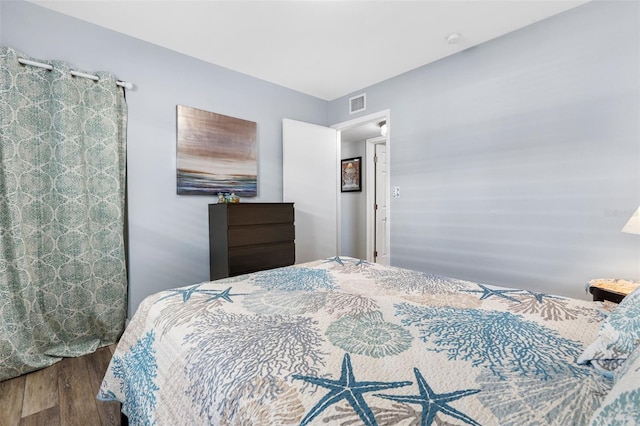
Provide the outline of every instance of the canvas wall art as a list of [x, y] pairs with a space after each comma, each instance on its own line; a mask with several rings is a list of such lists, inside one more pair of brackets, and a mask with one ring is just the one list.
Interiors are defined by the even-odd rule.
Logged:
[[177, 194], [182, 195], [192, 194], [203, 195], [216, 195], [221, 192], [234, 193], [241, 197], [257, 196], [257, 123], [181, 105], [177, 105]]

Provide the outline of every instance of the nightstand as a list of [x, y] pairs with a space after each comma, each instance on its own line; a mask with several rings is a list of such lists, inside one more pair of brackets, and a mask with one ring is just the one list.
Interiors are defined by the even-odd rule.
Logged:
[[620, 279], [595, 279], [589, 281], [589, 291], [593, 296], [593, 301], [610, 301], [616, 303], [620, 303], [624, 297], [640, 286], [640, 281], [632, 281]]

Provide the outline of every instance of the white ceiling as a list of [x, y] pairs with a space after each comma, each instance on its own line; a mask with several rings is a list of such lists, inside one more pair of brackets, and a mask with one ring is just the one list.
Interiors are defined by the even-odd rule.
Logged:
[[[79, 1], [29, 0], [34, 3], [206, 61], [326, 100], [332, 100], [528, 25], [584, 3], [589, 0], [520, 0], [340, 1], [215, 1], [211, 0], [133, 1]], [[457, 45], [448, 44], [444, 39], [453, 31], [462, 35]]]

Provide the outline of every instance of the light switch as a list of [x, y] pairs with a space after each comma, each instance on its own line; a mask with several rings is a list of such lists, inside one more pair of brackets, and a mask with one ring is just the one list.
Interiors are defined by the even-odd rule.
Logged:
[[400, 198], [400, 187], [398, 186], [393, 186], [392, 189], [392, 197], [395, 198]]

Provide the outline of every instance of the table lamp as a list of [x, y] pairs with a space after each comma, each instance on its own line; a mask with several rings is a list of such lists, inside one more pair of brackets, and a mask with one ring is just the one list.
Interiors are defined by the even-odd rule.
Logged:
[[[587, 287], [589, 291], [594, 297], [594, 301], [600, 301], [607, 300], [616, 303], [620, 303], [624, 297], [633, 292], [640, 285], [640, 281], [633, 281], [618, 279], [598, 279], [594, 280], [590, 280]], [[621, 231], [630, 234], [640, 234], [640, 206], [632, 215], [624, 226]]]
[[640, 206], [634, 213], [622, 229], [621, 231], [626, 233], [633, 234], [640, 234]]

